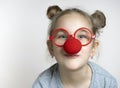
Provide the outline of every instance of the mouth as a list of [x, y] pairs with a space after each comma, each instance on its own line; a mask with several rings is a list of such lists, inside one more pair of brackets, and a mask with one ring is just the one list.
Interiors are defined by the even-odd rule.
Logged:
[[71, 58], [75, 58], [80, 56], [77, 54], [65, 54], [66, 57]]

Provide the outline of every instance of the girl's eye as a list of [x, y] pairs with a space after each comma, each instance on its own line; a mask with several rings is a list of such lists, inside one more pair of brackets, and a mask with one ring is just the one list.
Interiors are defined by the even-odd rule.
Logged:
[[86, 38], [88, 37], [84, 35], [79, 35], [80, 40], [81, 39]]
[[65, 35], [60, 35], [56, 38], [67, 38], [67, 36]]

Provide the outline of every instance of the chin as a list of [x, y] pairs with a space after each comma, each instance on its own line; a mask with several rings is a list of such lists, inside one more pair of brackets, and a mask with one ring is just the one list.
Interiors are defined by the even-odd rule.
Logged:
[[84, 65], [83, 63], [72, 61], [73, 62], [69, 62], [65, 63], [65, 68], [69, 70], [74, 71], [81, 69]]

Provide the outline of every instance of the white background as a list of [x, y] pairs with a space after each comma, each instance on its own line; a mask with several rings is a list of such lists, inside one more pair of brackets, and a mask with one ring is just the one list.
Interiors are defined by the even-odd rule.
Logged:
[[48, 6], [56, 4], [63, 8], [63, 9], [71, 7], [76, 7], [86, 11], [91, 14], [92, 13], [96, 10], [100, 10], [104, 12], [107, 18], [107, 25], [104, 29], [103, 32], [100, 37], [100, 46], [99, 50], [100, 54], [99, 58], [97, 59], [97, 63], [110, 72], [117, 80], [119, 84], [120, 82], [120, 69], [119, 71], [120, 65], [120, 15], [120, 1], [118, 0], [0, 0], [0, 88], [31, 88], [32, 85], [34, 81], [39, 74], [40, 73], [47, 68], [52, 64], [53, 64], [54, 60], [50, 58], [50, 56], [47, 50], [46, 43], [49, 21], [46, 16], [46, 11], [48, 7]]

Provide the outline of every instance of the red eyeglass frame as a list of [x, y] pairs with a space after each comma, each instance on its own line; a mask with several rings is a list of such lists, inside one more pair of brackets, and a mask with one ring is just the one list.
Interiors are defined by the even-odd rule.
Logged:
[[85, 46], [91, 43], [92, 40], [96, 38], [96, 35], [93, 34], [91, 30], [85, 27], [81, 27], [83, 28], [78, 28], [74, 33], [72, 37], [72, 33], [71, 35], [65, 28], [58, 28], [54, 30], [53, 31], [51, 35], [49, 37], [49, 41], [50, 39], [53, 43], [54, 44], [57, 46], [61, 47], [65, 44], [61, 45], [59, 45], [54, 42], [54, 36], [53, 38], [54, 33], [60, 30], [61, 30], [65, 31], [68, 35], [68, 39], [71, 38], [71, 37], [77, 39], [75, 37], [76, 33], [80, 30], [87, 30], [89, 33], [90, 31], [91, 37], [88, 43], [86, 44], [82, 44], [82, 46]]

